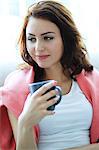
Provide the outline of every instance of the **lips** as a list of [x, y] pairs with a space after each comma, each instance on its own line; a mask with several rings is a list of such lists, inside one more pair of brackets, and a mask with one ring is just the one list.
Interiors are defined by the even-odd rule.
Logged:
[[47, 59], [50, 55], [40, 55], [36, 56], [38, 59], [43, 60]]

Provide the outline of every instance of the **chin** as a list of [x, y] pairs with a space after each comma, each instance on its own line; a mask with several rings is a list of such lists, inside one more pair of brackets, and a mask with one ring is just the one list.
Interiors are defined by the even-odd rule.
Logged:
[[39, 67], [42, 68], [46, 69], [50, 67], [46, 65], [44, 65], [38, 64]]

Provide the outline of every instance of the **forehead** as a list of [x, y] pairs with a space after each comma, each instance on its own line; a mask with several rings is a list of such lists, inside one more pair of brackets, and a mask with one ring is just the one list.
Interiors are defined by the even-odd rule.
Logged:
[[60, 32], [59, 29], [56, 24], [48, 20], [43, 19], [39, 18], [30, 17], [26, 28], [26, 33], [32, 33], [39, 34], [37, 33], [41, 34], [45, 32], [49, 32], [47, 31], [52, 32], [59, 33]]

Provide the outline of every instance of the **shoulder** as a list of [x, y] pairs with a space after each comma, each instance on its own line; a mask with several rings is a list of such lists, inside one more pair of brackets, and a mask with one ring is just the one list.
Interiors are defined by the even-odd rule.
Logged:
[[94, 68], [91, 72], [85, 72], [87, 71], [83, 70], [82, 71], [79, 75], [78, 74], [76, 78], [78, 83], [80, 84], [78, 85], [82, 85], [80, 86], [84, 87], [86, 86], [86, 88], [90, 88], [88, 87], [96, 89], [97, 87], [99, 90], [99, 71]]
[[34, 78], [34, 74], [33, 67], [28, 67], [30, 68], [18, 69], [10, 73], [6, 78], [4, 84], [4, 86], [12, 87], [15, 86], [17, 87], [19, 84], [21, 87], [21, 84], [24, 84], [32, 82]]
[[1, 106], [2, 104], [4, 105], [10, 110], [17, 116], [19, 115], [22, 110], [24, 103], [24, 102], [26, 99], [29, 92], [28, 85], [29, 83], [33, 82], [34, 74], [33, 68], [29, 68], [27, 69], [20, 69], [13, 72], [8, 75], [5, 81], [4, 85], [1, 89], [0, 92], [2, 99], [1, 99], [2, 101]]
[[91, 80], [99, 80], [99, 71], [98, 70], [94, 68], [91, 72], [86, 72], [88, 71], [82, 70], [82, 71], [77, 77], [77, 78], [81, 78], [81, 79], [85, 78]]

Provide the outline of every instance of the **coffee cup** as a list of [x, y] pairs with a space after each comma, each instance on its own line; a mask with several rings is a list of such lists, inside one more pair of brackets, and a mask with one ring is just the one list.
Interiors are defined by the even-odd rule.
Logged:
[[[60, 87], [58, 86], [54, 86], [53, 84], [53, 87], [52, 87], [43, 94], [45, 94], [50, 91], [53, 90], [57, 90], [58, 91], [57, 94], [49, 99], [47, 100], [49, 100], [57, 96], [59, 97], [57, 101], [54, 105], [48, 107], [47, 110], [52, 110], [53, 111], [54, 110], [56, 105], [59, 104], [60, 100], [61, 102], [62, 95], [62, 91]], [[45, 84], [50, 82], [54, 80], [47, 80], [45, 81], [37, 82], [29, 84], [29, 89], [31, 94], [32, 94], [41, 87]]]

